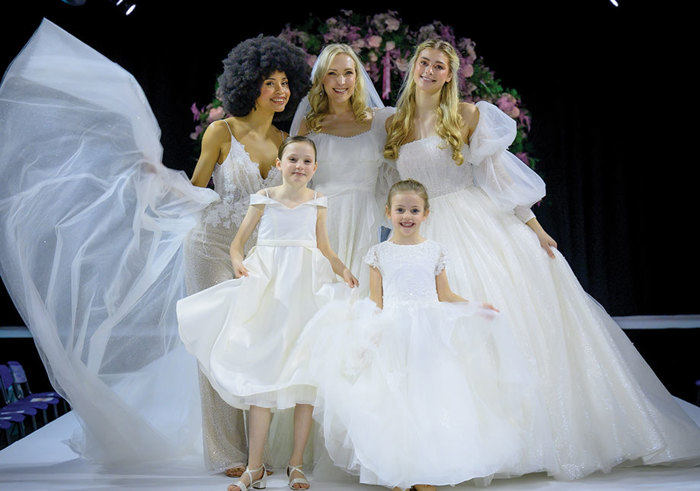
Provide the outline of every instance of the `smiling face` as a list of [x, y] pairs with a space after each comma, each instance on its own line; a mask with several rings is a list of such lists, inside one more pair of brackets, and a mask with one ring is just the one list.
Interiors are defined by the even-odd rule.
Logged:
[[349, 55], [342, 53], [337, 53], [333, 58], [323, 79], [323, 86], [326, 94], [331, 102], [338, 104], [343, 104], [349, 101], [354, 92], [357, 72], [354, 60]]
[[264, 79], [260, 90], [260, 94], [256, 101], [255, 109], [277, 112], [283, 112], [290, 97], [289, 82], [285, 73], [280, 71], [275, 71]]
[[277, 160], [276, 167], [281, 170], [284, 182], [297, 185], [301, 184], [304, 185], [310, 181], [317, 168], [316, 157], [314, 148], [310, 143], [301, 141], [290, 143], [284, 148], [281, 158]]
[[399, 239], [408, 239], [419, 233], [420, 224], [425, 221], [429, 213], [425, 206], [425, 200], [415, 191], [408, 190], [398, 192], [392, 195], [390, 206], [386, 209], [387, 214], [393, 225], [394, 234], [397, 234]]
[[443, 51], [433, 48], [425, 48], [419, 54], [416, 61], [413, 73], [413, 79], [417, 88], [430, 93], [434, 93], [440, 91], [444, 85], [450, 81], [452, 77], [450, 70], [450, 61], [448, 56]]

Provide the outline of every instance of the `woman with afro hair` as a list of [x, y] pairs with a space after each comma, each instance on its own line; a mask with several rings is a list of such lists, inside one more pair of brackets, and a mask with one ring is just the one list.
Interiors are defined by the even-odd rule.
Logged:
[[[248, 208], [249, 196], [263, 188], [281, 184], [281, 174], [275, 166], [279, 146], [288, 135], [273, 124], [290, 119], [299, 101], [308, 92], [310, 69], [301, 50], [276, 37], [259, 36], [244, 41], [235, 46], [223, 61], [224, 70], [220, 77], [217, 95], [229, 117], [212, 123], [203, 135], [200, 155], [191, 179], [195, 186], [206, 187], [212, 177], [215, 190], [222, 198], [205, 209], [201, 222], [190, 233], [185, 244], [185, 272], [188, 294], [192, 294], [234, 277], [229, 251], [230, 244]], [[245, 468], [247, 451], [243, 411], [230, 406], [221, 399], [200, 370], [199, 374], [205, 462], [210, 469], [224, 472], [231, 477], [239, 477]], [[256, 242], [254, 233], [246, 247], [246, 251]]]

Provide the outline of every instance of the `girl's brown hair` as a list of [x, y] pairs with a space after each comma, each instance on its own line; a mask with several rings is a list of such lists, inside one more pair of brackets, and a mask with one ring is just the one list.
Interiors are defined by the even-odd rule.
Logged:
[[288, 136], [283, 142], [280, 146], [278, 150], [278, 159], [281, 161], [286, 147], [293, 143], [301, 142], [310, 144], [313, 149], [314, 153], [314, 160], [317, 161], [317, 150], [314, 141], [309, 138], [305, 136]]
[[396, 182], [392, 185], [389, 191], [386, 205], [388, 209], [391, 209], [391, 201], [393, 196], [402, 192], [412, 191], [424, 200], [424, 205], [425, 211], [429, 210], [429, 202], [427, 190], [423, 184], [413, 179], [407, 179]]

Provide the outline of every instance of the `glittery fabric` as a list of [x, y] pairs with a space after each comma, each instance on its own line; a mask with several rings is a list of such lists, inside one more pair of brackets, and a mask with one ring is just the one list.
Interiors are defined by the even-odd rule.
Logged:
[[[266, 180], [261, 178], [257, 165], [252, 161], [243, 147], [232, 135], [230, 152], [224, 162], [216, 166], [213, 175], [216, 192], [223, 198], [209, 206], [203, 215], [202, 222], [189, 233], [185, 246], [185, 273], [188, 294], [192, 294], [232, 278], [233, 274], [229, 251], [230, 244], [247, 209], [250, 194], [264, 187], [278, 184], [281, 178], [276, 169], [272, 169]], [[204, 455], [207, 468], [219, 471], [245, 463], [247, 459], [247, 447], [244, 412], [230, 406], [220, 398], [200, 370], [199, 380], [201, 403]], [[246, 253], [256, 241], [255, 232], [246, 244]]]
[[[396, 166], [402, 178], [414, 178], [426, 185], [430, 198], [431, 217], [420, 228], [424, 236], [440, 243], [448, 252], [447, 275], [452, 290], [466, 298], [487, 301], [509, 315], [515, 336], [538, 379], [537, 391], [543, 400], [547, 419], [546, 429], [532, 432], [531, 443], [522, 467], [531, 471], [543, 470], [560, 479], [577, 479], [599, 470], [606, 471], [623, 462], [650, 464], [699, 462], [700, 458], [700, 430], [667, 391], [618, 326], [602, 307], [583, 290], [562, 254], [555, 250], [553, 260], [544, 252], [532, 230], [479, 185], [471, 160], [458, 167], [452, 160], [450, 149], [434, 136], [403, 145]], [[499, 162], [499, 154], [507, 153], [506, 147], [490, 149], [492, 162]], [[471, 159], [480, 149], [465, 147], [465, 154]], [[490, 128], [481, 126], [482, 141]], [[480, 126], [488, 123], [488, 118], [480, 118]]]

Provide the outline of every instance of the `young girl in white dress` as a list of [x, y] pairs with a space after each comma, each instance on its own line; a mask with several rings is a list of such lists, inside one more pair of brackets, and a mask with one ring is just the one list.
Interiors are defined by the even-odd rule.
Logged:
[[394, 228], [390, 239], [372, 247], [365, 260], [370, 270], [370, 298], [353, 303], [333, 302], [322, 309], [308, 325], [300, 344], [312, 346], [310, 366], [318, 385], [317, 406], [313, 417], [322, 425], [326, 447], [334, 464], [360, 476], [361, 483], [431, 491], [435, 485], [452, 485], [475, 478], [487, 479], [498, 469], [515, 466], [526, 444], [521, 426], [542, 411], [532, 390], [526, 364], [512, 340], [506, 317], [490, 305], [470, 302], [451, 291], [446, 274], [446, 253], [441, 245], [422, 236], [419, 228], [429, 215], [427, 190], [414, 179], [397, 182], [390, 190], [385, 210]]
[[[270, 422], [271, 409], [295, 408], [294, 425], [294, 446], [287, 470], [291, 489], [307, 489], [309, 485], [301, 469], [304, 450], [311, 425], [312, 404], [315, 398], [315, 391], [307, 370], [308, 354], [295, 349], [296, 340], [304, 325], [322, 305], [335, 298], [347, 296], [350, 291], [341, 283], [335, 281], [335, 274], [341, 275], [348, 286], [357, 287], [357, 280], [330, 247], [326, 230], [326, 197], [306, 187], [317, 167], [315, 145], [306, 137], [290, 137], [281, 145], [276, 165], [282, 175], [282, 184], [251, 195], [248, 211], [231, 245], [231, 258], [236, 279], [226, 281], [183, 299], [176, 304], [180, 335], [187, 349], [197, 357], [202, 370], [214, 388], [227, 403], [240, 409], [249, 409], [249, 445], [248, 466], [239, 481], [229, 487], [229, 491], [246, 491], [251, 488], [264, 488], [266, 484], [263, 450]], [[242, 249], [259, 222], [257, 244], [244, 261]]]

